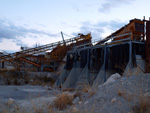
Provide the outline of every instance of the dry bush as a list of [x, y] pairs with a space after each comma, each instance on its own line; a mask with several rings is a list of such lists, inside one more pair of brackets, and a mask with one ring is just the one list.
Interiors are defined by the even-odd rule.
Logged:
[[[141, 84], [146, 84], [146, 83], [145, 81], [141, 81], [140, 85], [139, 86], [137, 85], [134, 87], [133, 88], [137, 89], [138, 87], [138, 91], [135, 93], [129, 93], [124, 90], [124, 88], [119, 87], [118, 92], [118, 96], [121, 96], [129, 102], [133, 102], [134, 102], [134, 106], [133, 106], [129, 103], [127, 104], [129, 104], [131, 109], [132, 109], [132, 112], [130, 113], [150, 113], [150, 98], [145, 96], [144, 91], [145, 93], [145, 88], [148, 87], [148, 85], [147, 87], [148, 83], [147, 84], [146, 87], [140, 87]], [[136, 102], [135, 100], [136, 98]]]
[[6, 102], [8, 103], [2, 106], [0, 106], [0, 108], [2, 112], [0, 112], [1, 113], [28, 113], [24, 111], [26, 110], [20, 109], [19, 105], [12, 101], [13, 102]]
[[34, 110], [36, 111], [34, 112], [39, 113], [44, 113], [43, 109], [41, 108], [39, 108]]
[[68, 105], [72, 105], [72, 102], [74, 98], [73, 97], [73, 96], [66, 93], [61, 93], [63, 94], [58, 95], [55, 100], [54, 102], [54, 106], [57, 108], [61, 110], [65, 109], [67, 106]]
[[90, 85], [87, 85], [82, 88], [82, 92], [83, 92], [85, 93], [89, 91], [90, 87]]
[[91, 90], [87, 93], [89, 93], [89, 97], [90, 97], [96, 94], [96, 91], [95, 90]]
[[[66, 89], [62, 89], [62, 91], [67, 91], [72, 92], [76, 89], [72, 88], [68, 88]], [[61, 88], [61, 87], [62, 86], [58, 87]]]
[[135, 96], [134, 94], [129, 94], [127, 93], [123, 95], [124, 99], [125, 99], [130, 102], [131, 101], [133, 101]]
[[50, 105], [48, 108], [48, 113], [57, 113], [56, 110], [53, 105]]
[[[136, 113], [150, 113], [150, 100], [149, 96], [147, 96], [146, 97], [144, 88], [140, 88], [139, 93], [138, 97], [137, 95], [138, 103], [137, 105], [133, 107], [133, 111]], [[148, 86], [149, 80], [147, 83], [144, 79], [143, 81], [142, 79], [141, 84], [146, 84], [145, 88], [149, 87]]]
[[133, 111], [136, 113], [150, 113], [150, 99], [143, 96], [140, 96], [139, 99], [139, 104], [133, 107]]
[[87, 93], [88, 92], [89, 93], [89, 97], [94, 96], [92, 95], [96, 94], [96, 90], [92, 90], [90, 86], [91, 85], [86, 85], [86, 86], [82, 88], [82, 92]]

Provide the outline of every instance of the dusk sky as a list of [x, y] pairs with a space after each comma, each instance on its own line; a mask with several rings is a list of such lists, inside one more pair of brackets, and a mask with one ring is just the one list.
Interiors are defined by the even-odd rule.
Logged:
[[61, 31], [65, 34], [70, 35], [68, 36], [64, 35], [64, 38], [67, 39], [75, 36], [79, 33], [87, 34], [91, 32], [93, 39], [97, 39], [104, 38], [109, 35], [116, 30], [128, 23], [132, 19], [137, 18], [142, 20], [144, 15], [148, 20], [150, 16], [149, 14], [150, 8], [150, 0], [0, 0], [0, 49], [9, 52], [14, 52], [19, 51], [21, 46], [30, 47], [34, 47], [36, 44], [41, 45], [48, 44], [57, 41], [62, 40], [60, 33]]

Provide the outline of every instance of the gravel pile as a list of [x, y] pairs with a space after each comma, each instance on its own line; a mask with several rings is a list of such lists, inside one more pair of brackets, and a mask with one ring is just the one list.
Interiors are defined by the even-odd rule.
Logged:
[[[141, 101], [142, 100], [146, 99], [146, 100], [150, 98], [150, 74], [144, 74], [142, 75], [135, 75], [127, 77], [122, 77], [114, 82], [111, 83], [106, 85], [100, 85], [95, 95], [94, 95], [89, 98], [88, 97], [90, 96], [85, 96], [84, 99], [84, 101], [82, 101], [82, 104], [76, 104], [76, 106], [75, 106], [79, 111], [84, 110], [88, 111], [88, 113], [94, 112], [95, 113], [131, 113], [138, 112], [135, 110], [139, 109]], [[148, 108], [145, 110], [150, 109], [150, 106], [147, 106]], [[147, 111], [147, 113], [149, 113], [150, 111]]]

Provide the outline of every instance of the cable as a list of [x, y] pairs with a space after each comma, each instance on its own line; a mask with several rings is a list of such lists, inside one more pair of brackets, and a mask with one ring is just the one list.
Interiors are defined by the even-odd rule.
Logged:
[[63, 32], [64, 35], [72, 38], [72, 37], [76, 37], [75, 36], [71, 36], [66, 34]]

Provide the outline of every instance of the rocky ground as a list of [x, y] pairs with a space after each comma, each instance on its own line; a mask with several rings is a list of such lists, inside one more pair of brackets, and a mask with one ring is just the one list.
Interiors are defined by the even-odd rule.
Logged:
[[29, 113], [36, 112], [42, 109], [46, 111], [51, 103], [53, 102], [56, 97], [57, 94], [61, 93], [61, 91], [55, 90], [50, 87], [36, 86], [27, 85], [21, 86], [11, 86], [1, 85], [0, 88], [0, 113]]
[[[58, 112], [65, 113], [150, 113], [150, 74], [145, 74], [141, 75], [136, 75], [125, 77], [117, 78], [117, 80], [108, 80], [110, 81], [99, 86], [97, 90], [90, 89], [87, 91], [75, 93], [76, 92], [63, 92], [59, 90], [56, 90], [50, 87], [46, 86], [34, 86], [30, 85], [16, 86], [11, 86], [1, 85], [0, 88], [0, 113], [34, 113], [60, 113]], [[63, 94], [63, 97], [59, 96], [59, 94]], [[62, 101], [65, 103], [60, 103]], [[68, 101], [68, 103], [65, 102]], [[57, 101], [57, 106], [56, 104]]]
[[84, 97], [84, 100], [81, 105], [77, 104], [75, 106], [77, 110], [78, 108], [79, 112], [81, 109], [85, 109], [87, 112], [88, 113], [111, 113], [150, 113], [150, 75], [148, 74], [145, 74], [141, 75], [125, 77], [122, 77], [119, 79], [109, 84], [105, 85], [100, 85], [98, 89], [94, 95], [89, 98], [87, 98], [91, 95]]

